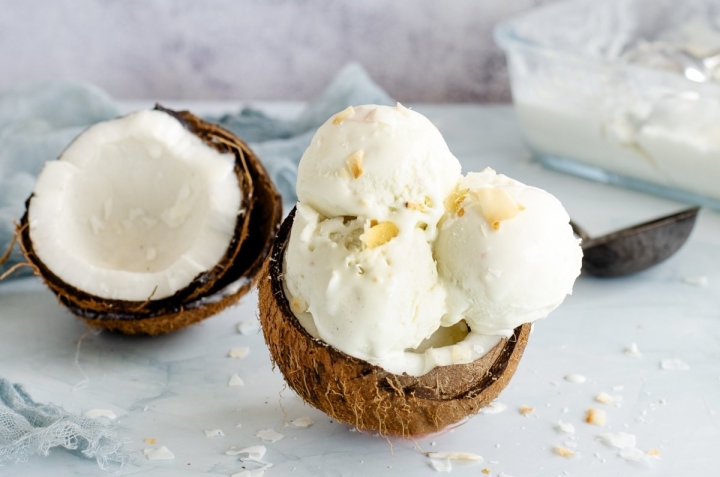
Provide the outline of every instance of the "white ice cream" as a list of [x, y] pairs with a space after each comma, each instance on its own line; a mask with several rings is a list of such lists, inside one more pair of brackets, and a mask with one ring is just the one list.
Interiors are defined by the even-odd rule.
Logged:
[[449, 326], [464, 318], [473, 330], [485, 334], [510, 335], [515, 327], [545, 317], [563, 301], [566, 295], [571, 293], [573, 284], [581, 269], [582, 253], [578, 239], [574, 237], [566, 211], [556, 198], [543, 190], [525, 185], [487, 168], [482, 173], [471, 173], [459, 181], [456, 192], [446, 202], [449, 210], [441, 225], [434, 248], [439, 274], [448, 291], [448, 313], [443, 319], [443, 326]]
[[445, 313], [445, 290], [439, 284], [430, 244], [426, 240], [422, 230], [417, 228], [375, 246], [368, 245], [372, 225], [368, 219], [323, 218], [309, 206], [298, 205], [290, 241], [286, 254], [287, 274], [285, 283], [293, 298], [289, 301], [295, 314], [308, 311], [313, 316], [317, 334], [326, 342], [359, 358], [372, 361], [416, 347], [439, 326], [438, 317]]
[[390, 220], [401, 225], [401, 229], [406, 230], [405, 225], [424, 224], [428, 237], [433, 238], [436, 224], [443, 212], [443, 200], [455, 185], [461, 170], [459, 162], [451, 153], [438, 129], [425, 116], [399, 105], [395, 107], [369, 105], [346, 109], [331, 118], [319, 128], [298, 166], [297, 193], [300, 202], [313, 208], [327, 217], [346, 216], [359, 216], [382, 221]]
[[[468, 363], [484, 355], [517, 325], [543, 317], [563, 301], [580, 269], [581, 250], [568, 225], [569, 218], [557, 200], [549, 194], [488, 171], [462, 178], [458, 161], [453, 157], [437, 129], [424, 116], [402, 107], [368, 106], [349, 108], [330, 119], [318, 131], [300, 163], [297, 188], [299, 200], [284, 263], [286, 293], [292, 309], [304, 329], [341, 351], [399, 374], [422, 375], [437, 366]], [[515, 207], [513, 216], [502, 216], [500, 230], [494, 230], [486, 218], [509, 213], [498, 205]]]

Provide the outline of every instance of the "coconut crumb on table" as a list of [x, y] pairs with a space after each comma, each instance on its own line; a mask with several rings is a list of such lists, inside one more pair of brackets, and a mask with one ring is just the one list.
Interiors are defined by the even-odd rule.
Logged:
[[519, 412], [521, 414], [525, 416], [529, 416], [530, 414], [534, 413], [535, 409], [534, 408], [529, 406], [524, 405], [520, 407]]
[[622, 432], [618, 432], [614, 433], [606, 433], [598, 435], [597, 438], [600, 441], [609, 446], [621, 449], [635, 447], [636, 445], [636, 437], [635, 435]]
[[599, 402], [603, 404], [611, 404], [616, 403], [622, 400], [622, 396], [613, 396], [605, 392], [601, 392], [595, 397], [595, 401]]
[[557, 426], [556, 424], [555, 428], [557, 431], [569, 434], [573, 434], [575, 433], [575, 429], [574, 425], [570, 423], [566, 423], [562, 421], [558, 421]]
[[148, 438], [143, 441], [143, 442], [150, 445], [154, 445], [156, 443], [156, 439], [154, 438]]
[[244, 386], [244, 381], [239, 376], [236, 372], [229, 378], [228, 385], [229, 387], [233, 387]]
[[255, 332], [259, 329], [259, 321], [254, 318], [242, 321], [237, 324], [237, 329], [238, 333], [245, 335]]
[[205, 436], [209, 438], [212, 437], [221, 436], [225, 436], [225, 435], [222, 430], [218, 429], [214, 429], [212, 430], [205, 430], [203, 431]]
[[250, 351], [248, 347], [235, 347], [230, 350], [228, 354], [228, 357], [232, 358], [241, 359], [245, 358], [249, 353]]
[[637, 345], [634, 341], [629, 347], [625, 349], [624, 353], [628, 356], [636, 358], [640, 358], [644, 355], [640, 352]]
[[292, 425], [296, 427], [306, 428], [314, 424], [314, 421], [309, 417], [301, 417], [291, 421]]
[[604, 410], [600, 410], [591, 408], [586, 411], [585, 421], [590, 424], [600, 426], [602, 427], [606, 424], [607, 416], [606, 412]]
[[574, 457], [576, 454], [576, 452], [561, 445], [556, 445], [553, 449], [556, 454], [562, 457], [568, 458], [570, 457]]
[[569, 374], [565, 376], [564, 375], [564, 380], [568, 382], [575, 383], [584, 383], [587, 379], [584, 375], [578, 374]]
[[669, 371], [682, 371], [689, 370], [690, 366], [682, 360], [678, 359], [662, 359], [660, 363], [661, 369]]
[[148, 460], [170, 460], [175, 458], [175, 456], [166, 446], [162, 446], [156, 449], [152, 448], [147, 448], [143, 450], [143, 454], [147, 457]]
[[264, 441], [271, 442], [276, 442], [284, 438], [284, 435], [279, 433], [272, 429], [264, 429], [257, 432], [255, 435]]
[[429, 452], [425, 454], [431, 458], [437, 459], [456, 460], [462, 460], [477, 461], [481, 462], [484, 460], [483, 457], [477, 454], [464, 452]]
[[435, 471], [444, 473], [448, 473], [452, 470], [452, 466], [449, 460], [445, 459], [446, 460], [442, 460], [430, 459], [430, 465]]

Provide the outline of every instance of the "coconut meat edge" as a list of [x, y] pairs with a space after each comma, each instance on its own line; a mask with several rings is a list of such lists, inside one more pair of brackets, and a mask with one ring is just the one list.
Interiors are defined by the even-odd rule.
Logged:
[[101, 298], [134, 301], [154, 300], [168, 297], [190, 284], [197, 275], [215, 266], [223, 257], [233, 238], [242, 195], [234, 169], [235, 159], [232, 154], [221, 154], [185, 128], [177, 119], [161, 111], [146, 110], [95, 125], [80, 135], [56, 161], [48, 162], [39, 176], [28, 210], [30, 238], [36, 255], [60, 280], [84, 292]]

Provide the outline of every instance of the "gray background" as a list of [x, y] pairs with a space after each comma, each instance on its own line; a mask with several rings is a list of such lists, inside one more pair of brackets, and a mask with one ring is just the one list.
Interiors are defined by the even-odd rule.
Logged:
[[84, 79], [97, 84], [119, 99], [270, 99], [305, 100], [318, 93], [341, 67], [351, 60], [361, 63], [378, 83], [401, 101], [440, 102], [509, 100], [509, 93], [503, 55], [492, 41], [492, 26], [502, 18], [552, 0], [365, 0], [361, 1], [311, 0], [0, 0], [0, 90], [56, 78]]

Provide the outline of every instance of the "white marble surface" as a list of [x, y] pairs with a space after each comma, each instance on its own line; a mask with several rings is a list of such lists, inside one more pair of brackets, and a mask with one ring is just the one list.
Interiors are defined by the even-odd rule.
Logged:
[[[295, 476], [438, 475], [421, 451], [465, 451], [483, 455], [484, 463], [453, 464], [453, 475], [479, 475], [487, 467], [493, 476], [706, 476], [717, 475], [717, 450], [720, 446], [720, 262], [720, 215], [703, 209], [689, 243], [665, 263], [633, 277], [609, 280], [579, 278], [573, 295], [547, 319], [537, 323], [516, 376], [498, 400], [509, 407], [503, 413], [477, 416], [455, 429], [415, 440], [386, 439], [353, 431], [303, 404], [271, 367], [261, 333], [238, 334], [237, 322], [256, 319], [256, 295], [247, 296], [238, 306], [200, 324], [168, 336], [132, 338], [107, 333], [89, 334], [82, 340], [76, 364], [78, 341], [88, 329], [57, 304], [53, 295], [34, 279], [0, 286], [0, 375], [25, 385], [37, 400], [58, 403], [77, 413], [94, 408], [112, 409], [118, 416], [119, 431], [137, 451], [147, 447], [143, 439], [154, 438], [177, 455], [173, 461], [148, 461], [142, 456], [138, 467], [127, 467], [120, 473], [148, 476], [228, 476], [243, 469], [237, 457], [223, 455], [228, 448], [262, 444], [256, 431], [271, 428], [285, 435], [282, 440], [267, 445], [266, 461], [273, 463], [266, 476]], [[488, 165], [528, 183], [547, 188], [563, 201], [574, 218], [596, 234], [682, 208], [680, 204], [547, 171], [530, 162], [520, 140], [515, 118], [509, 107], [447, 106], [417, 106], [437, 124], [467, 171]], [[35, 475], [102, 475], [96, 464], [55, 449], [50, 456], [0, 469], [4, 477]], [[598, 433], [620, 431], [636, 434], [639, 449], [659, 449], [661, 458], [648, 464], [626, 462], [612, 449], [595, 440]], [[560, 420], [574, 424], [578, 455], [570, 459], [553, 454], [552, 447], [569, 439], [552, 428]], [[584, 423], [583, 416], [589, 407], [607, 409], [608, 423], [604, 429]], [[691, 367], [685, 371], [662, 371], [661, 359], [680, 358]], [[619, 406], [596, 403], [593, 398], [600, 392], [623, 396]], [[307, 415], [316, 422], [309, 428], [283, 427], [288, 421]], [[228, 350], [241, 345], [251, 348], [246, 359], [228, 359]], [[689, 286], [683, 278], [707, 276], [707, 287]], [[626, 357], [623, 350], [635, 341], [643, 358]], [[582, 385], [563, 380], [565, 374], [578, 373], [588, 377]], [[235, 372], [245, 381], [245, 387], [227, 387], [228, 379]], [[221, 429], [226, 436], [206, 438], [203, 430]], [[523, 404], [536, 409], [529, 417], [518, 413]], [[222, 106], [204, 104], [195, 108], [197, 112]], [[295, 110], [276, 106], [278, 112]]]

